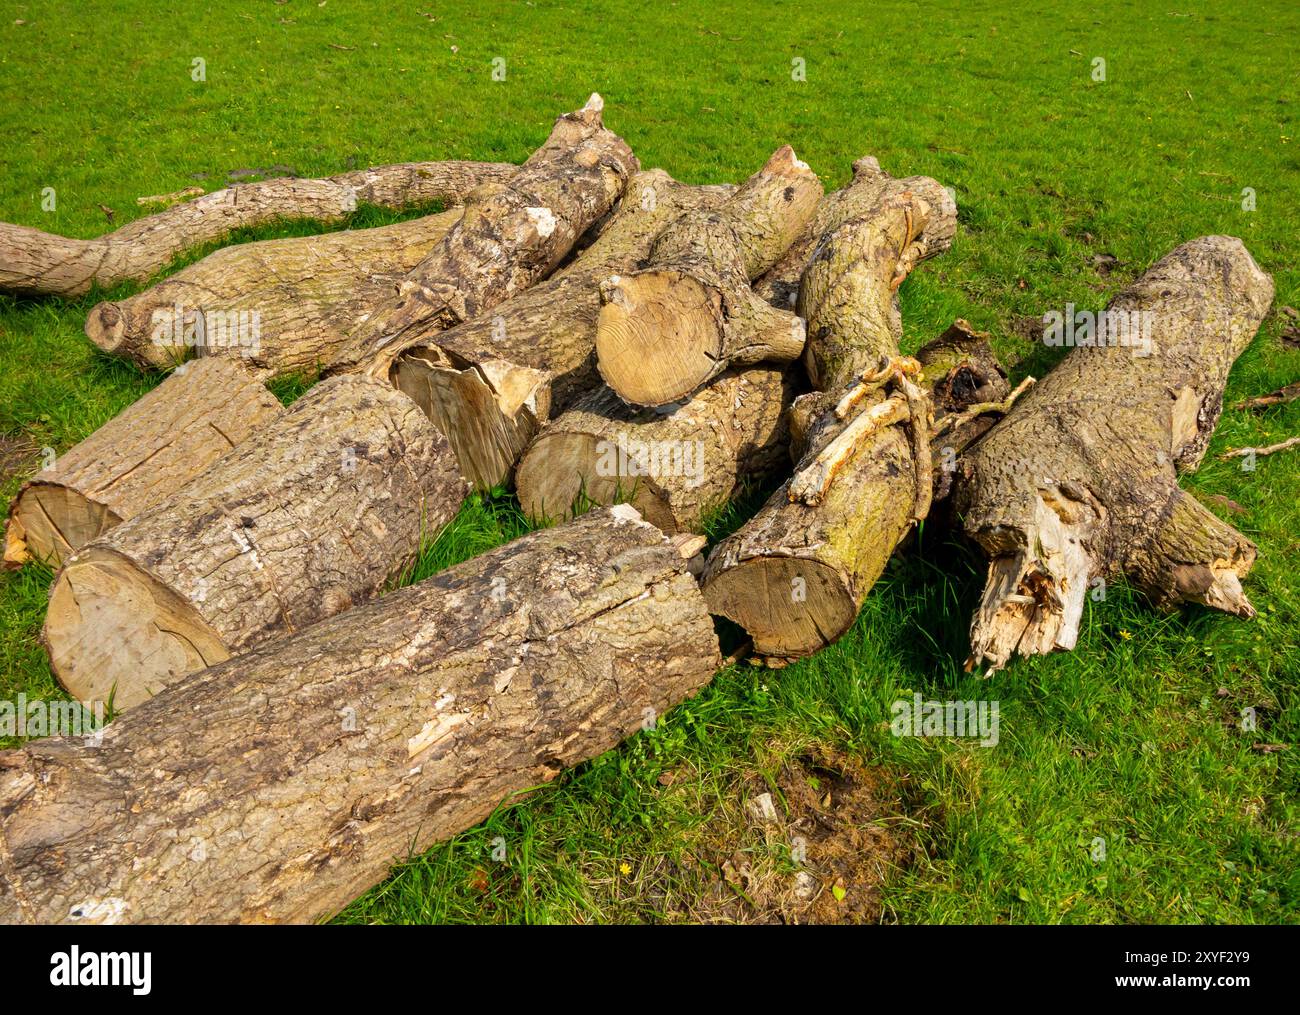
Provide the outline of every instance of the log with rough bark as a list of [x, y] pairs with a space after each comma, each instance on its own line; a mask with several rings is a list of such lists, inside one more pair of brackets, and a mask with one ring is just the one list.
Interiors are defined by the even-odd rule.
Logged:
[[803, 321], [787, 310], [773, 307], [755, 295], [749, 284], [781, 258], [812, 215], [822, 192], [821, 182], [788, 146], [782, 147], [718, 209], [685, 213], [657, 237], [646, 268], [610, 277], [601, 284], [602, 305], [596, 336], [597, 359], [602, 378], [627, 403], [652, 407], [680, 401], [731, 366], [743, 366], [765, 361], [781, 363], [797, 359], [804, 347]]
[[564, 518], [576, 506], [630, 502], [648, 520], [667, 532], [697, 531], [708, 512], [729, 500], [744, 482], [758, 480], [789, 461], [785, 411], [793, 393], [792, 370], [761, 366], [729, 371], [679, 405], [657, 409], [630, 408], [605, 386], [596, 390], [546, 426], [520, 460], [516, 480], [519, 503], [534, 518]]
[[275, 179], [229, 187], [132, 222], [104, 236], [89, 240], [68, 238], [17, 225], [0, 223], [0, 291], [69, 296], [84, 294], [95, 284], [106, 289], [122, 282], [145, 282], [183, 252], [226, 238], [232, 231], [287, 220], [343, 221], [364, 203], [395, 210], [435, 203], [461, 204], [476, 187], [508, 181], [520, 168], [509, 164], [457, 161], [395, 164], [345, 173], [322, 179]]
[[1093, 580], [1123, 574], [1161, 606], [1191, 601], [1247, 618], [1254, 613], [1240, 583], [1257, 555], [1252, 543], [1179, 488], [1175, 472], [1198, 466], [1221, 413], [1224, 385], [1233, 362], [1253, 338], [1273, 299], [1273, 284], [1236, 237], [1212, 236], [1189, 241], [1163, 258], [1108, 304], [1105, 327], [1085, 332], [1092, 345], [1075, 347], [962, 461], [954, 497], [966, 532], [991, 558], [983, 598], [972, 624], [970, 666], [1003, 667], [1013, 654], [1034, 655], [1075, 646], [1086, 597]]
[[686, 210], [717, 207], [734, 188], [684, 185], [657, 169], [636, 174], [596, 241], [561, 271], [496, 307], [492, 312], [442, 332], [429, 325], [409, 329], [403, 340], [387, 347], [366, 368], [374, 375], [386, 378], [419, 403], [435, 424], [449, 436], [464, 475], [478, 488], [486, 490], [509, 481], [517, 459], [542, 424], [599, 384], [594, 357], [596, 322], [600, 307], [598, 283], [612, 274], [632, 269], [647, 256], [655, 236], [671, 221]]
[[58, 564], [75, 551], [124, 520], [132, 518], [174, 493], [226, 452], [267, 425], [282, 411], [279, 401], [243, 368], [223, 360], [184, 364], [156, 387], [25, 483], [10, 508], [5, 538], [4, 562], [15, 567], [32, 558]]
[[[909, 270], [917, 263], [939, 255], [950, 248], [956, 232], [957, 210], [952, 194], [932, 178], [916, 176], [896, 179], [882, 169], [874, 157], [866, 156], [853, 162], [851, 182], [844, 187], [828, 194], [819, 202], [815, 212], [801, 234], [776, 263], [754, 283], [755, 293], [775, 306], [795, 308], [802, 276], [818, 243], [823, 236], [838, 225], [867, 213], [886, 192], [909, 189], [917, 193], [936, 211], [908, 254], [908, 262], [902, 266]], [[902, 330], [894, 302], [895, 330]]]
[[608, 749], [705, 685], [721, 662], [711, 620], [679, 549], [625, 505], [528, 536], [273, 645], [262, 646], [200, 673], [108, 725], [97, 748], [70, 738], [39, 740], [0, 755], [0, 921], [82, 923], [308, 922], [330, 915], [387, 874], [391, 865], [482, 820], [503, 800]]
[[919, 387], [924, 365], [897, 357], [901, 326], [895, 307], [895, 292], [903, 277], [919, 260], [925, 235], [951, 236], [952, 224], [935, 221], [955, 214], [950, 202], [933, 207], [921, 194], [945, 193], [936, 183], [923, 188], [901, 180], [878, 187], [876, 174], [859, 171], [849, 189], [867, 189], [874, 199], [865, 206], [847, 194], [822, 218], [827, 230], [816, 242], [802, 278], [797, 307], [806, 319], [809, 338], [804, 360], [819, 391], [802, 397], [792, 411], [792, 427], [804, 452], [793, 475], [748, 523], [713, 549], [702, 578], [711, 611], [733, 620], [750, 634], [756, 654], [782, 659], [811, 654], [837, 639], [851, 626], [866, 595], [901, 540], [928, 511], [932, 479], [929, 433], [933, 398]]
[[264, 378], [294, 373], [312, 375], [331, 362], [354, 329], [389, 299], [402, 278], [430, 252], [462, 214], [459, 209], [383, 227], [263, 241], [223, 248], [141, 293], [119, 301], [101, 302], [89, 313], [85, 334], [103, 351], [126, 358], [145, 368], [164, 368], [194, 355], [240, 360]]
[[53, 671], [65, 688], [79, 700], [113, 700], [118, 708], [134, 706], [182, 676], [274, 636], [294, 631], [373, 597], [412, 562], [422, 539], [436, 532], [458, 509], [466, 490], [447, 442], [409, 399], [382, 382], [362, 377], [339, 377], [316, 386], [259, 433], [240, 444], [163, 503], [111, 529], [68, 560], [52, 588], [44, 635]]
[[548, 139], [508, 181], [481, 188], [467, 199], [464, 214], [443, 239], [401, 282], [393, 302], [379, 309], [358, 328], [334, 362], [335, 372], [363, 368], [412, 331], [444, 330], [478, 316], [552, 273], [585, 232], [612, 209], [639, 166], [627, 143], [603, 125], [603, 99], [594, 93], [583, 108], [559, 117]]

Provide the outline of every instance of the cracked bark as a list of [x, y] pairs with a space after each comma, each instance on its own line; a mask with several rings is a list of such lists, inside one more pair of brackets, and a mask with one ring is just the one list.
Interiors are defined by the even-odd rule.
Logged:
[[392, 303], [379, 309], [354, 332], [330, 369], [334, 372], [368, 369], [373, 360], [384, 358], [410, 334], [445, 330], [482, 314], [552, 273], [589, 227], [608, 214], [639, 166], [626, 142], [603, 125], [601, 96], [593, 94], [584, 108], [559, 117], [546, 143], [506, 182], [484, 187], [469, 196], [463, 215], [443, 239], [402, 281]]
[[517, 474], [518, 499], [525, 512], [535, 518], [565, 518], [575, 505], [632, 503], [646, 519], [667, 532], [698, 531], [708, 512], [721, 506], [735, 494], [743, 481], [757, 481], [789, 461], [785, 411], [795, 389], [791, 370], [761, 366], [727, 372], [679, 404], [658, 409], [629, 408], [611, 389], [602, 386], [547, 425], [521, 458]]
[[637, 173], [595, 242], [555, 275], [500, 304], [493, 311], [442, 332], [431, 323], [410, 329], [402, 340], [386, 348], [367, 368], [374, 375], [386, 378], [419, 403], [435, 424], [449, 436], [464, 475], [480, 490], [508, 483], [518, 458], [543, 423], [600, 384], [594, 357], [596, 322], [600, 307], [598, 283], [612, 274], [631, 270], [647, 256], [655, 236], [676, 216], [690, 209], [716, 207], [735, 188], [683, 185], [658, 169]]
[[397, 164], [350, 172], [322, 179], [275, 179], [224, 188], [127, 224], [99, 238], [87, 240], [63, 237], [23, 226], [0, 223], [0, 291], [26, 294], [73, 296], [87, 292], [94, 284], [106, 289], [123, 282], [144, 282], [188, 250], [226, 238], [232, 231], [287, 220], [343, 221], [363, 203], [396, 210], [436, 203], [458, 205], [479, 186], [507, 181], [519, 170], [514, 165], [460, 161]]
[[[1157, 262], [1106, 307], [1112, 321], [1129, 320], [1140, 332], [1108, 333], [1103, 344], [1076, 347], [962, 461], [954, 496], [966, 532], [991, 559], [983, 598], [972, 622], [970, 667], [986, 662], [992, 671], [1004, 666], [1013, 654], [1031, 655], [1074, 648], [1090, 581], [1123, 573], [1159, 605], [1195, 602], [1247, 618], [1255, 613], [1239, 583], [1255, 560], [1255, 546], [1177, 486], [1176, 472], [1198, 466], [1221, 413], [1223, 391], [1231, 365], [1253, 338], [1273, 299], [1274, 285], [1237, 238], [1211, 235], [1185, 243]], [[1130, 344], [1110, 343], [1126, 334]]]
[[17, 566], [33, 558], [58, 565], [73, 552], [117, 524], [164, 500], [237, 444], [270, 423], [282, 411], [279, 401], [243, 368], [221, 360], [183, 365], [152, 390], [81, 442], [56, 457], [55, 464], [25, 483], [10, 507], [6, 531], [4, 559], [6, 566]]
[[647, 267], [628, 274], [617, 274], [604, 281], [596, 341], [597, 360], [603, 381], [629, 404], [652, 407], [680, 401], [728, 368], [766, 361], [780, 363], [797, 359], [805, 344], [801, 321], [787, 310], [773, 307], [755, 295], [749, 283], [776, 263], [809, 220], [822, 193], [821, 182], [788, 146], [783, 146], [718, 209], [687, 212], [674, 221], [656, 238]]
[[[459, 209], [383, 227], [263, 241], [223, 248], [143, 292], [123, 300], [101, 302], [88, 314], [85, 333], [102, 351], [125, 358], [146, 369], [164, 368], [194, 355], [240, 360], [265, 378], [294, 373], [313, 375], [332, 361], [352, 330], [389, 299], [402, 278], [432, 250], [462, 214]], [[257, 314], [257, 335], [223, 335], [221, 322], [240, 312]]]
[[[811, 654], [837, 639], [852, 625], [867, 594], [900, 541], [929, 506], [932, 461], [917, 462], [919, 427], [928, 435], [930, 404], [917, 417], [880, 389], [861, 398], [855, 415], [842, 416], [835, 410], [844, 394], [885, 359], [897, 356], [901, 328], [895, 293], [905, 274], [929, 252], [946, 249], [955, 228], [955, 207], [933, 179], [892, 180], [868, 159], [855, 163], [855, 178], [843, 193], [824, 202], [818, 214], [821, 236], [801, 240], [798, 251], [812, 251], [802, 273], [797, 307], [807, 321], [808, 343], [803, 357], [818, 391], [798, 398], [790, 413], [800, 459], [794, 477], [779, 488], [752, 519], [713, 549], [701, 579], [711, 611], [730, 619], [748, 631], [757, 654], [783, 659]], [[854, 444], [813, 504], [796, 495], [796, 482], [842, 434], [895, 406], [903, 413]], [[789, 301], [774, 276], [767, 287], [769, 296]], [[949, 371], [935, 368], [925, 381], [929, 387]], [[787, 278], [794, 268], [788, 262], [780, 269]]]
[[275, 636], [294, 631], [373, 597], [412, 562], [423, 537], [431, 536], [456, 513], [466, 490], [446, 441], [406, 396], [371, 378], [341, 377], [322, 383], [167, 499], [85, 545], [60, 571], [52, 588], [44, 635], [54, 673], [69, 692], [79, 700], [114, 700], [119, 709], [134, 706], [183, 676]]
[[721, 662], [716, 636], [694, 579], [675, 546], [624, 505], [533, 534], [272, 645], [256, 648], [183, 682], [111, 723], [97, 748], [67, 737], [35, 741], [0, 757], [0, 922], [306, 922], [330, 915], [387, 874], [392, 864], [482, 820], [505, 798], [607, 750], [705, 685]]

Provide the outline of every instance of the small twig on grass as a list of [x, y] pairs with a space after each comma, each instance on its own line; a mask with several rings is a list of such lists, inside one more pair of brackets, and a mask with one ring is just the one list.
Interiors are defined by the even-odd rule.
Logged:
[[1257, 457], [1271, 454], [1285, 450], [1300, 444], [1300, 434], [1281, 442], [1265, 447], [1248, 447], [1229, 450], [1220, 455], [1221, 460], [1237, 457], [1245, 457], [1252, 454]]
[[1236, 404], [1234, 408], [1255, 410], [1292, 401], [1300, 397], [1300, 382], [1295, 382], [1270, 393], [1241, 401]]

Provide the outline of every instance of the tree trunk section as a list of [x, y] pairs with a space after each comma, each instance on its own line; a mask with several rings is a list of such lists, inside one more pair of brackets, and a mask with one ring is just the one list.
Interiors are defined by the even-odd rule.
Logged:
[[228, 187], [132, 222], [99, 238], [86, 240], [63, 237], [26, 227], [0, 223], [0, 291], [25, 294], [75, 296], [89, 291], [93, 284], [106, 289], [124, 282], [145, 282], [188, 250], [225, 239], [232, 231], [288, 220], [343, 221], [365, 203], [395, 210], [435, 203], [457, 205], [481, 185], [505, 183], [520, 169], [508, 164], [448, 161], [398, 164], [345, 173], [323, 179], [275, 179]]
[[413, 329], [369, 365], [370, 373], [386, 378], [419, 403], [435, 424], [448, 435], [464, 475], [480, 490], [508, 483], [520, 455], [543, 423], [600, 384], [594, 357], [596, 322], [600, 308], [599, 283], [611, 274], [631, 270], [648, 255], [655, 236], [678, 215], [692, 209], [717, 207], [734, 188], [690, 186], [678, 183], [660, 169], [637, 173], [597, 240], [559, 273], [496, 307], [493, 312], [442, 332], [430, 326]]
[[183, 676], [275, 636], [290, 633], [375, 596], [413, 562], [422, 537], [431, 536], [456, 513], [466, 490], [446, 441], [408, 398], [372, 378], [342, 377], [317, 385], [259, 434], [245, 441], [165, 502], [118, 526], [84, 547], [62, 568], [52, 590], [44, 634], [54, 673], [69, 692], [79, 700], [113, 700], [119, 709], [134, 706]]
[[[918, 428], [928, 436], [930, 406], [914, 416], [905, 406], [855, 443], [815, 501], [798, 496], [800, 480], [850, 428], [900, 405], [880, 389], [862, 396], [857, 416], [843, 417], [836, 411], [842, 397], [866, 374], [897, 353], [901, 327], [894, 296], [905, 273], [920, 260], [923, 239], [933, 219], [953, 214], [952, 205], [933, 207], [921, 196], [923, 192], [947, 194], [932, 181], [925, 188], [892, 180], [882, 187], [876, 174], [859, 169], [849, 189], [867, 189], [876, 199], [866, 208], [849, 194], [830, 206], [838, 213], [822, 215], [828, 230], [811, 246], [813, 254], [803, 273], [797, 304], [807, 323], [808, 345], [803, 358], [819, 391], [800, 398], [791, 413], [803, 452], [794, 477], [777, 490], [754, 518], [714, 548], [701, 579], [711, 611], [729, 618], [750, 633], [756, 654], [784, 659], [809, 655], [834, 641], [852, 626], [864, 599], [902, 538], [928, 509], [932, 473], [929, 452], [918, 462]], [[934, 235], [950, 235], [949, 226], [938, 222]]]
[[387, 874], [391, 865], [481, 821], [504, 799], [612, 747], [705, 685], [721, 662], [713, 627], [695, 582], [675, 547], [625, 505], [533, 534], [273, 645], [265, 645], [199, 674], [110, 724], [98, 748], [67, 738], [40, 740], [0, 756], [0, 921], [84, 923], [308, 922], [330, 915]]
[[516, 477], [519, 502], [530, 518], [559, 519], [593, 504], [631, 503], [647, 520], [667, 532], [698, 532], [708, 513], [731, 499], [743, 481], [757, 480], [789, 461], [785, 411], [793, 394], [791, 371], [766, 366], [729, 371], [670, 411], [629, 407], [606, 386], [598, 389], [546, 426], [521, 459]]
[[145, 369], [166, 368], [193, 355], [240, 360], [265, 378], [291, 374], [313, 375], [330, 363], [356, 327], [390, 299], [397, 285], [435, 246], [462, 215], [454, 210], [384, 227], [263, 241], [223, 248], [143, 292], [124, 300], [99, 303], [87, 317], [85, 332], [100, 350], [129, 359]]
[[[932, 178], [918, 176], [896, 179], [882, 169], [874, 157], [866, 156], [854, 162], [852, 179], [848, 185], [824, 196], [803, 231], [776, 263], [753, 284], [755, 292], [775, 307], [795, 308], [802, 276], [820, 239], [839, 225], [868, 213], [887, 191], [911, 190], [920, 195], [935, 212], [909, 255], [918, 263], [946, 252], [951, 246], [956, 233], [957, 219], [956, 205], [949, 191]], [[901, 332], [895, 301], [896, 329]]]
[[657, 237], [646, 269], [612, 276], [601, 285], [602, 306], [596, 336], [597, 359], [602, 378], [626, 403], [652, 407], [680, 401], [729, 367], [764, 362], [789, 362], [799, 357], [805, 341], [801, 321], [788, 311], [772, 307], [754, 294], [749, 282], [772, 266], [798, 236], [823, 192], [817, 176], [785, 145], [718, 209], [684, 213]]
[[551, 274], [587, 229], [612, 210], [639, 165], [627, 143], [603, 126], [601, 96], [593, 94], [585, 107], [559, 117], [549, 138], [509, 181], [480, 189], [467, 200], [464, 215], [433, 250], [401, 282], [394, 302], [380, 309], [357, 330], [332, 366], [336, 373], [366, 367], [414, 330], [444, 330], [478, 316]]
[[1191, 601], [1244, 617], [1255, 614], [1239, 582], [1255, 560], [1255, 546], [1178, 487], [1175, 471], [1197, 467], [1221, 413], [1223, 391], [1231, 366], [1255, 334], [1273, 299], [1274, 285], [1237, 238], [1213, 235], [1184, 243], [1154, 265], [1107, 306], [1107, 332], [1079, 329], [1079, 343], [962, 461], [955, 498], [966, 531], [990, 558], [987, 584], [972, 626], [971, 667], [984, 663], [996, 671], [1015, 654], [1030, 655], [1074, 648], [1089, 587], [1095, 579], [1124, 574], [1161, 606]]
[[127, 409], [57, 458], [55, 464], [25, 483], [10, 508], [6, 532], [4, 560], [7, 566], [18, 566], [32, 558], [56, 564], [114, 526], [165, 500], [233, 447], [271, 423], [282, 410], [279, 401], [239, 365], [217, 360], [183, 365]]

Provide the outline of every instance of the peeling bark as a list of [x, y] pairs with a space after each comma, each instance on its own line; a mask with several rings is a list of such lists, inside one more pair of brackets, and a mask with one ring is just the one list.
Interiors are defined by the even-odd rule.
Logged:
[[226, 238], [235, 229], [262, 226], [276, 221], [304, 219], [331, 222], [342, 221], [364, 203], [395, 210], [435, 203], [461, 204], [476, 187], [506, 182], [519, 170], [514, 165], [458, 161], [393, 164], [319, 179], [276, 179], [228, 187], [131, 222], [104, 236], [88, 240], [67, 238], [22, 226], [0, 223], [0, 291], [28, 294], [74, 296], [87, 292], [94, 284], [106, 289], [123, 282], [144, 282], [188, 250]]
[[709, 615], [684, 560], [661, 533], [624, 505], [528, 536], [275, 644], [263, 646], [190, 678], [110, 724], [97, 748], [69, 738], [39, 740], [0, 757], [0, 922], [129, 923], [309, 922], [331, 914], [385, 875], [392, 864], [480, 821], [503, 800], [611, 747], [706, 684], [721, 661]]
[[[809, 655], [834, 641], [850, 628], [866, 595], [904, 535], [928, 512], [932, 478], [928, 440], [932, 402], [902, 371], [919, 370], [896, 359], [901, 328], [894, 296], [902, 277], [921, 259], [926, 235], [951, 236], [951, 224], [934, 220], [953, 216], [952, 202], [931, 207], [921, 193], [947, 195], [935, 182], [885, 181], [862, 159], [847, 194], [822, 208], [823, 235], [802, 247], [814, 251], [803, 272], [797, 306], [807, 322], [808, 346], [803, 357], [818, 391], [796, 400], [792, 427], [802, 454], [794, 474], [748, 523], [713, 549], [701, 580], [711, 611], [731, 619], [750, 633], [755, 653], [782, 659]], [[862, 382], [885, 362], [895, 364], [878, 374], [876, 387]], [[885, 382], [895, 383], [901, 393], [886, 397]], [[855, 197], [854, 190], [872, 197], [870, 204]]]
[[363, 369], [415, 331], [444, 330], [478, 316], [552, 273], [587, 229], [612, 210], [639, 164], [624, 140], [603, 126], [601, 96], [593, 94], [584, 108], [559, 117], [549, 138], [508, 181], [479, 189], [467, 198], [464, 216], [400, 284], [393, 303], [380, 309], [355, 332], [333, 365], [334, 372]]
[[32, 558], [58, 564], [75, 551], [114, 526], [163, 501], [232, 448], [273, 421], [282, 409], [277, 399], [241, 367], [221, 361], [186, 364], [90, 436], [57, 457], [55, 464], [25, 483], [10, 508], [6, 532], [4, 562], [15, 567]]
[[727, 372], [679, 405], [657, 409], [629, 408], [608, 387], [601, 387], [546, 426], [520, 460], [516, 481], [520, 504], [531, 518], [565, 518], [575, 506], [629, 502], [649, 521], [667, 532], [698, 531], [707, 513], [728, 501], [743, 482], [760, 479], [788, 460], [788, 431], [783, 421], [793, 391], [791, 371], [765, 366]]
[[970, 667], [984, 663], [996, 671], [1015, 654], [1032, 655], [1075, 646], [1090, 581], [1123, 573], [1160, 605], [1192, 601], [1247, 618], [1255, 613], [1239, 583], [1256, 558], [1255, 546], [1178, 487], [1175, 470], [1197, 467], [1221, 413], [1223, 391], [1231, 365], [1253, 338], [1273, 299], [1273, 284], [1237, 238], [1211, 235], [1184, 244], [1159, 261], [1108, 305], [1107, 315], [1139, 313], [1138, 332], [1124, 332], [1130, 343], [1077, 347], [1000, 422], [962, 462], [955, 497], [966, 531], [991, 559], [982, 603], [973, 620]]
[[[99, 303], [87, 317], [86, 334], [103, 351], [126, 358], [146, 369], [166, 368], [193, 355], [240, 360], [264, 378], [294, 373], [313, 375], [330, 363], [356, 327], [388, 300], [401, 280], [433, 249], [462, 214], [458, 209], [384, 227], [263, 241], [223, 248], [143, 292], [123, 300]], [[240, 314], [242, 331], [230, 335], [228, 323]], [[255, 313], [255, 333], [246, 333]]]
[[716, 207], [734, 188], [690, 186], [678, 183], [660, 169], [637, 173], [594, 243], [554, 276], [502, 303], [491, 312], [442, 332], [432, 322], [409, 329], [403, 339], [385, 348], [367, 367], [372, 375], [386, 378], [415, 400], [450, 439], [464, 475], [480, 490], [508, 483], [518, 458], [543, 423], [599, 384], [594, 355], [596, 322], [600, 306], [598, 283], [611, 274], [631, 270], [647, 256], [655, 236], [678, 215], [687, 210]]
[[185, 675], [273, 637], [295, 631], [373, 597], [412, 563], [422, 537], [434, 533], [457, 512], [466, 490], [447, 443], [409, 399], [373, 378], [341, 377], [317, 385], [261, 432], [244, 441], [167, 500], [106, 532], [68, 560], [52, 588], [44, 635], [53, 671], [65, 688], [79, 700], [114, 700], [118, 709], [134, 706]]
[[601, 284], [602, 305], [596, 336], [597, 361], [604, 381], [627, 403], [652, 407], [680, 401], [731, 366], [796, 360], [805, 345], [802, 322], [788, 311], [772, 307], [754, 294], [749, 283], [773, 265], [799, 234], [823, 192], [819, 179], [784, 145], [717, 210], [687, 212], [667, 227], [656, 240], [646, 269], [612, 276]]

